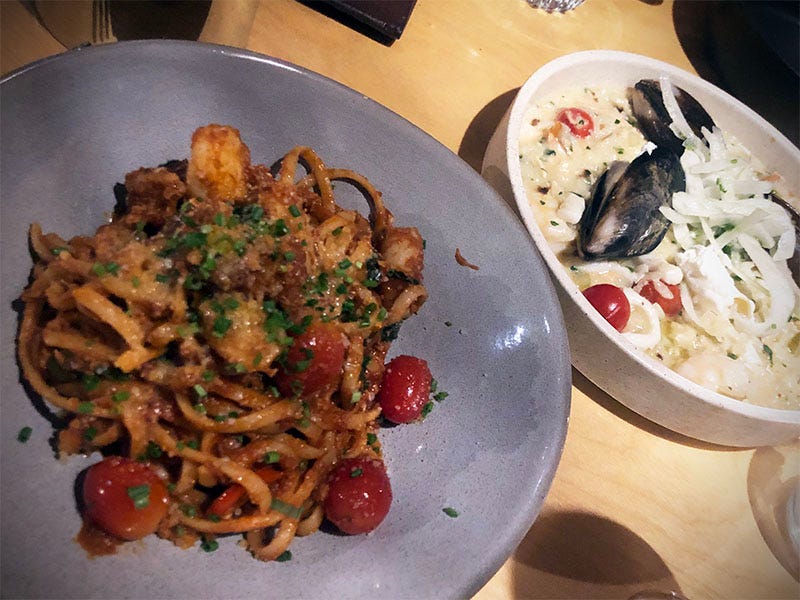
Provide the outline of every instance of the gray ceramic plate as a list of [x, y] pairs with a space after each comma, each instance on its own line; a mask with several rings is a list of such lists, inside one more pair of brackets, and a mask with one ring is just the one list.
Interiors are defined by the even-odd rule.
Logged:
[[[539, 511], [560, 457], [569, 410], [570, 366], [562, 317], [547, 273], [525, 229], [480, 177], [439, 143], [373, 101], [316, 74], [276, 60], [233, 49], [178, 42], [139, 42], [77, 50], [36, 64], [2, 80], [1, 228], [2, 280], [2, 592], [4, 597], [466, 597], [479, 589], [518, 544]], [[92, 232], [113, 206], [112, 186], [130, 170], [188, 155], [190, 133], [210, 121], [239, 127], [255, 161], [269, 164], [297, 143], [313, 146], [330, 165], [350, 167], [368, 176], [382, 192], [399, 225], [417, 225], [427, 241], [426, 282], [431, 297], [418, 316], [405, 324], [393, 351], [426, 357], [441, 388], [450, 394], [423, 423], [382, 431], [394, 495], [391, 512], [379, 529], [369, 536], [344, 537], [322, 532], [294, 542], [292, 562], [265, 564], [256, 561], [230, 537], [211, 555], [194, 548], [183, 551], [155, 537], [130, 545], [116, 556], [89, 560], [73, 539], [80, 526], [73, 489], [75, 475], [98, 457], [73, 457], [62, 464], [55, 459], [49, 441], [53, 432], [38, 401], [29, 397], [20, 384], [13, 348], [18, 316], [11, 306], [27, 282], [30, 265], [25, 234], [32, 220], [64, 236]], [[459, 266], [453, 258], [457, 247], [480, 271]], [[32, 426], [32, 437], [25, 445], [16, 440], [19, 429]], [[454, 507], [461, 515], [450, 519], [441, 508]]]

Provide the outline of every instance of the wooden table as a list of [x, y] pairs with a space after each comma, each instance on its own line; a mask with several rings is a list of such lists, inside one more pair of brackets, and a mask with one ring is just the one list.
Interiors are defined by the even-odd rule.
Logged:
[[[778, 507], [800, 477], [800, 446], [743, 450], [716, 447], [678, 436], [630, 412], [574, 371], [571, 418], [563, 457], [543, 510], [524, 540], [496, 575], [476, 595], [481, 600], [508, 598], [627, 598], [645, 592], [664, 595], [672, 591], [688, 598], [799, 598], [798, 563], [781, 529], [785, 523]], [[230, 0], [225, 8], [248, 24], [244, 29], [206, 31], [202, 39], [236, 44], [304, 66], [340, 82], [372, 98], [419, 126], [478, 170], [488, 138], [519, 87], [532, 72], [551, 59], [570, 52], [591, 49], [615, 49], [646, 54], [717, 81], [722, 78], [713, 61], [695, 50], [709, 46], [709, 10], [730, 19], [736, 4], [672, 2], [668, 0], [590, 0], [566, 15], [550, 14], [529, 7], [524, 0], [419, 0], [401, 40], [387, 46], [295, 0], [271, 0], [255, 5], [246, 0]], [[38, 22], [28, 3], [0, 2], [3, 74], [36, 59], [65, 50]], [[776, 58], [768, 57], [757, 68], [762, 92], [752, 101], [792, 139], [797, 140], [797, 79], [786, 79]], [[749, 58], [762, 50], [752, 38], [744, 41]]]

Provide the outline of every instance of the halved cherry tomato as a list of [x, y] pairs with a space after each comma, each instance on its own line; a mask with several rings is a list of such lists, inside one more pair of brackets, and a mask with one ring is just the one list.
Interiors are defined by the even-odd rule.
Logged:
[[667, 284], [662, 281], [660, 282], [667, 287], [672, 296], [671, 298], [664, 297], [656, 288], [654, 281], [649, 281], [641, 288], [640, 295], [652, 303], [656, 303], [660, 305], [666, 316], [676, 316], [682, 309], [682, 303], [680, 293], [680, 287], [677, 285]]
[[610, 284], [598, 284], [588, 288], [583, 291], [584, 295], [590, 303], [612, 326], [620, 332], [624, 329], [630, 317], [630, 304], [622, 289]]
[[[243, 503], [244, 498], [246, 491], [244, 487], [238, 484], [233, 484], [224, 491], [214, 500], [206, 511], [208, 515], [215, 515], [219, 517], [224, 517], [231, 513]], [[254, 471], [265, 483], [270, 483], [275, 481], [281, 476], [281, 472], [269, 467], [265, 467]]]
[[276, 385], [283, 396], [291, 396], [300, 393], [308, 395], [337, 388], [342, 375], [346, 349], [345, 345], [346, 337], [335, 325], [328, 323], [319, 323], [310, 326], [305, 332], [294, 338], [293, 344], [288, 351], [284, 365], [276, 376]]
[[118, 456], [111, 456], [93, 465], [86, 473], [82, 488], [86, 518], [105, 531], [123, 540], [134, 540], [142, 538], [156, 531], [161, 520], [167, 515], [168, 493], [165, 485], [155, 472], [145, 464]]
[[558, 112], [556, 117], [557, 121], [567, 126], [572, 134], [580, 138], [584, 138], [591, 134], [594, 128], [594, 123], [589, 113], [579, 108], [565, 108]]
[[402, 355], [393, 359], [388, 363], [381, 382], [381, 386], [376, 398], [382, 409], [382, 414], [389, 420], [395, 423], [409, 423], [420, 418], [425, 405], [429, 400], [432, 378], [427, 362], [422, 359], [406, 355]]
[[328, 492], [323, 505], [326, 517], [344, 533], [353, 534], [366, 533], [375, 529], [383, 520], [388, 513], [392, 499], [391, 487], [384, 464], [380, 460], [363, 456], [343, 460], [332, 472], [328, 481]]

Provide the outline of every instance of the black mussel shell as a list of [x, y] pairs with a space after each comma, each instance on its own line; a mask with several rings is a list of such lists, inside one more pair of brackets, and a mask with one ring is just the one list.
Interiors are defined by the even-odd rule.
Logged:
[[652, 251], [663, 239], [669, 227], [669, 221], [658, 210], [663, 206], [670, 206], [674, 192], [685, 190], [685, 175], [677, 154], [667, 149], [658, 147], [651, 154], [643, 153], [621, 171], [625, 163], [614, 163], [600, 178], [579, 223], [578, 254], [586, 260], [617, 259], [642, 255]]
[[771, 200], [779, 205], [787, 211], [793, 223], [795, 230], [795, 249], [792, 257], [788, 259], [787, 263], [795, 283], [800, 287], [800, 213], [789, 203], [774, 192], [770, 193]]
[[[673, 122], [664, 105], [660, 82], [656, 80], [640, 80], [631, 91], [631, 101], [633, 112], [640, 128], [647, 139], [658, 146], [667, 148], [680, 156], [684, 152], [683, 141], [674, 134], [668, 126]], [[701, 128], [706, 127], [710, 132], [714, 126], [713, 120], [698, 101], [687, 92], [673, 85], [674, 94], [677, 103], [686, 120], [697, 137], [702, 138]]]

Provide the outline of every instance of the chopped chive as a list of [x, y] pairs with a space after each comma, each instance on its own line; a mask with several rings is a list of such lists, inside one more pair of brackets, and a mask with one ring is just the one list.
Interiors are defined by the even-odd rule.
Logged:
[[773, 366], [773, 352], [771, 348], [765, 344], [762, 348], [764, 352], [767, 356], [769, 358], [770, 366]]
[[207, 396], [208, 394], [204, 387], [199, 384], [194, 384], [193, 389], [199, 398], [203, 398]]
[[221, 314], [215, 318], [213, 325], [213, 335], [217, 337], [223, 337], [228, 330], [232, 324], [232, 320], [228, 318]]
[[295, 205], [291, 205], [288, 210], [290, 214], [294, 217], [298, 217], [302, 214], [301, 213], [300, 209]]
[[450, 507], [446, 507], [441, 510], [446, 514], [446, 515], [452, 518], [455, 518], [459, 516], [459, 512], [454, 509]]
[[299, 519], [302, 514], [302, 508], [293, 505], [274, 497], [271, 502], [271, 508], [293, 519]]
[[78, 405], [78, 412], [82, 414], [91, 414], [94, 409], [94, 404], [91, 402], [80, 402]]
[[275, 559], [278, 562], [286, 562], [292, 560], [292, 555], [291, 551], [287, 550], [286, 550]]
[[372, 445], [376, 443], [378, 438], [376, 434], [372, 433], [367, 433], [366, 440], [368, 445]]
[[86, 391], [91, 391], [95, 390], [98, 386], [100, 382], [100, 377], [93, 373], [84, 375], [83, 380], [83, 386]]
[[207, 411], [205, 406], [201, 404], [198, 403], [193, 406], [193, 408], [197, 413], [205, 415]]
[[363, 473], [363, 469], [359, 467], [355, 468], [355, 469], [351, 470], [350, 475], [351, 478], [355, 478], [361, 476]]
[[219, 546], [218, 542], [214, 539], [204, 539], [201, 544], [200, 547], [203, 551], [208, 552], [213, 552], [217, 550]]
[[24, 426], [26, 427], [21, 428], [17, 435], [17, 440], [22, 443], [26, 443], [30, 439], [32, 432], [32, 428], [28, 426]]
[[180, 505], [180, 510], [188, 517], [196, 517], [197, 511], [195, 507], [191, 505], [185, 504]]
[[267, 464], [273, 464], [279, 462], [280, 458], [280, 453], [276, 451], [267, 452], [264, 458], [264, 462]]
[[112, 402], [118, 403], [127, 400], [130, 396], [130, 392], [122, 390], [115, 392], [111, 395]]
[[142, 485], [127, 487], [127, 495], [133, 500], [134, 506], [137, 510], [145, 508], [149, 505], [150, 486], [147, 483]]
[[362, 396], [362, 392], [361, 391], [357, 391], [352, 394], [352, 395], [350, 400], [351, 404], [355, 404], [359, 402]]
[[235, 298], [231, 297], [227, 297], [222, 303], [223, 308], [226, 310], [234, 310], [239, 307], [239, 302]]
[[83, 434], [84, 439], [88, 441], [92, 441], [96, 436], [98, 432], [96, 428], [93, 426], [89, 426], [84, 432], [84, 436]]
[[145, 451], [146, 457], [156, 459], [162, 456], [162, 450], [160, 446], [153, 442], [149, 441]]

